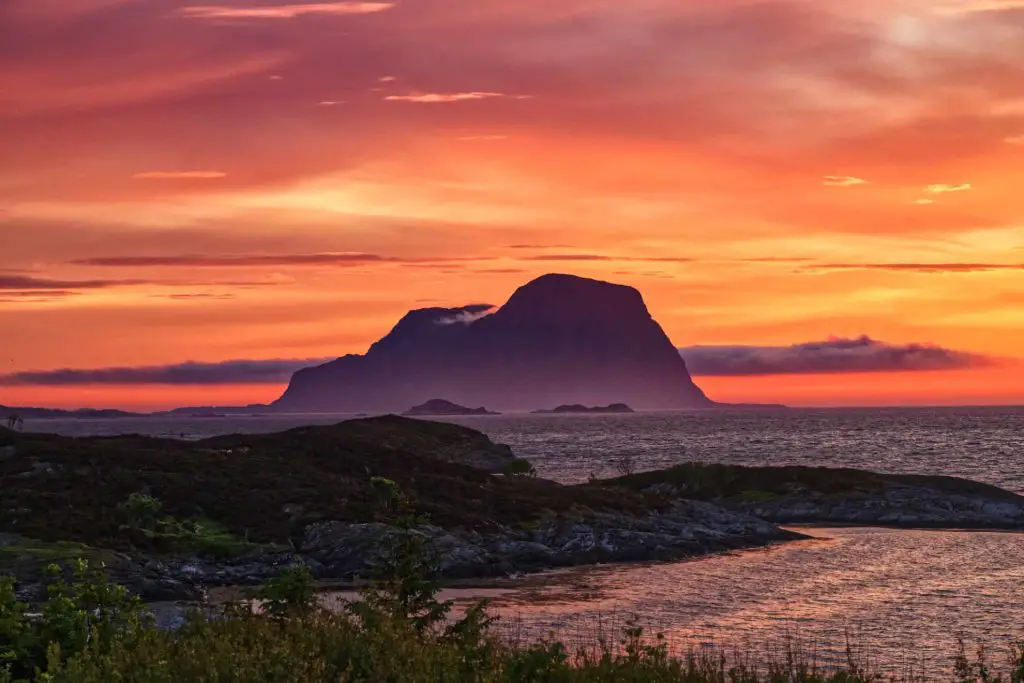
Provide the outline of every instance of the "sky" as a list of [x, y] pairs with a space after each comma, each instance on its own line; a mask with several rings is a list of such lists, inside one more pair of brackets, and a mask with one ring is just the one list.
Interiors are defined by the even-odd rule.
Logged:
[[[0, 404], [151, 409], [184, 404], [250, 403], [274, 399], [281, 389], [281, 364], [362, 352], [412, 307], [504, 302], [516, 287], [546, 272], [569, 272], [635, 286], [675, 344], [716, 358], [755, 354], [760, 362], [694, 372], [712, 399], [813, 405], [1024, 404], [1024, 42], [1024, 0], [518, 0], [416, 0], [286, 3], [281, 0], [8, 0], [0, 12]], [[211, 366], [238, 360], [278, 363], [278, 373], [230, 373], [220, 382], [96, 371], [176, 367], [187, 361]], [[820, 342], [841, 356], [835, 363], [793, 363]], [[904, 362], [926, 348], [941, 362]], [[863, 364], [864, 347], [884, 360]]]

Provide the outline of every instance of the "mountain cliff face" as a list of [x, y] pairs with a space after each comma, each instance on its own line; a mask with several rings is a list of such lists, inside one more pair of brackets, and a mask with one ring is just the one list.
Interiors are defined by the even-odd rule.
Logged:
[[451, 309], [435, 308], [412, 311], [364, 355], [348, 355], [324, 365], [297, 371], [284, 395], [272, 406], [279, 410], [299, 412], [382, 412], [402, 410], [438, 397], [464, 405], [481, 405], [501, 409], [531, 409], [574, 403], [594, 405], [624, 402], [638, 409], [702, 408], [714, 405], [693, 382], [679, 353], [648, 311], [639, 292], [630, 287], [567, 275], [551, 274], [539, 278], [519, 288], [499, 310], [483, 304]]

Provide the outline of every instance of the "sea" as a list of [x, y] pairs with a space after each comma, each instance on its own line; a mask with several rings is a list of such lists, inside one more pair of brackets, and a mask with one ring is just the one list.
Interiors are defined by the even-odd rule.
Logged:
[[[962, 638], [970, 654], [983, 644], [999, 665], [1014, 641], [1024, 641], [1024, 533], [904, 530], [859, 528], [800, 528], [810, 540], [674, 563], [611, 565], [548, 572], [521, 586], [488, 591], [465, 589], [451, 594], [462, 601], [486, 595], [506, 624], [513, 624], [519, 637], [534, 639], [552, 634], [584, 643], [601, 631], [614, 639], [618, 629], [635, 618], [650, 633], [662, 633], [673, 649], [758, 652], [782, 656], [788, 643], [826, 667], [844, 661], [849, 646], [858, 658], [894, 675], [919, 670], [947, 673]], [[803, 465], [860, 468], [893, 473], [943, 474], [974, 479], [1024, 494], [1024, 408], [922, 408], [634, 413], [623, 415], [510, 415], [449, 418], [453, 422], [481, 430], [533, 463], [541, 476], [569, 484], [612, 474], [625, 459], [637, 472], [692, 461], [754, 465]], [[76, 435], [136, 433], [179, 438], [198, 438], [224, 433], [277, 431], [305, 424], [330, 424], [351, 415], [29, 421], [26, 429]]]

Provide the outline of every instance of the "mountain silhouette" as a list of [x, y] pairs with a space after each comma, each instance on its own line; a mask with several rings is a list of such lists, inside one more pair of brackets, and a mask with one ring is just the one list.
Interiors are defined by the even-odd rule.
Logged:
[[637, 409], [711, 408], [715, 404], [694, 384], [679, 353], [647, 309], [640, 292], [631, 287], [565, 274], [548, 274], [521, 286], [500, 309], [482, 303], [458, 308], [430, 308], [410, 311], [386, 336], [371, 346], [365, 355], [349, 355], [322, 365], [296, 371], [285, 393], [272, 406], [278, 410], [296, 412], [383, 412], [405, 410], [435, 397], [465, 405], [486, 405], [497, 409], [524, 410], [563, 404], [600, 405], [625, 402]]

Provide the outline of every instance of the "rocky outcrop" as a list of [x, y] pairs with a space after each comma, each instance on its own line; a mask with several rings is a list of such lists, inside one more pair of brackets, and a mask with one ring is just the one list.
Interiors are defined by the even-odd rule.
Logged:
[[[665, 510], [642, 515], [599, 513], [586, 516], [553, 518], [528, 529], [500, 528], [492, 532], [449, 530], [434, 526], [422, 526], [413, 531], [424, 539], [428, 553], [436, 558], [441, 574], [451, 578], [497, 576], [520, 572], [593, 563], [677, 559], [801, 538], [799, 534], [784, 530], [748, 515], [727, 511], [707, 503], [680, 502]], [[300, 552], [322, 578], [344, 578], [372, 575], [391, 539], [398, 530], [381, 524], [324, 523], [308, 526]]]
[[626, 476], [606, 483], [670, 498], [702, 499], [731, 510], [748, 514], [778, 524], [812, 524], [873, 525], [893, 527], [965, 529], [1024, 529], [1024, 497], [994, 486], [955, 477], [881, 474], [862, 470], [797, 467], [752, 467], [688, 464], [666, 470]]
[[413, 407], [406, 411], [403, 415], [409, 417], [452, 416], [497, 415], [500, 413], [493, 412], [484, 407], [472, 408], [465, 407], [443, 399], [432, 399], [422, 404]]
[[349, 355], [323, 365], [298, 371], [273, 409], [296, 412], [390, 412], [440, 396], [461, 404], [528, 410], [544, 404], [605, 404], [624, 401], [640, 409], [706, 408], [714, 405], [693, 382], [677, 350], [648, 311], [640, 293], [630, 287], [567, 275], [552, 274], [541, 277], [519, 288], [499, 310], [483, 304], [453, 309], [423, 309], [410, 312], [364, 355]]
[[538, 410], [533, 412], [536, 414], [627, 414], [636, 412], [631, 407], [623, 403], [616, 403], [605, 406], [598, 406], [590, 407], [578, 404], [565, 405], [561, 405], [551, 410]]
[[897, 486], [874, 493], [865, 493], [838, 498], [819, 496], [793, 497], [755, 501], [736, 501], [726, 504], [729, 508], [747, 513], [772, 522], [786, 524], [846, 524], [917, 528], [1012, 529], [1024, 529], [1024, 497], [1013, 499], [972, 494], [942, 492], [928, 487]]

